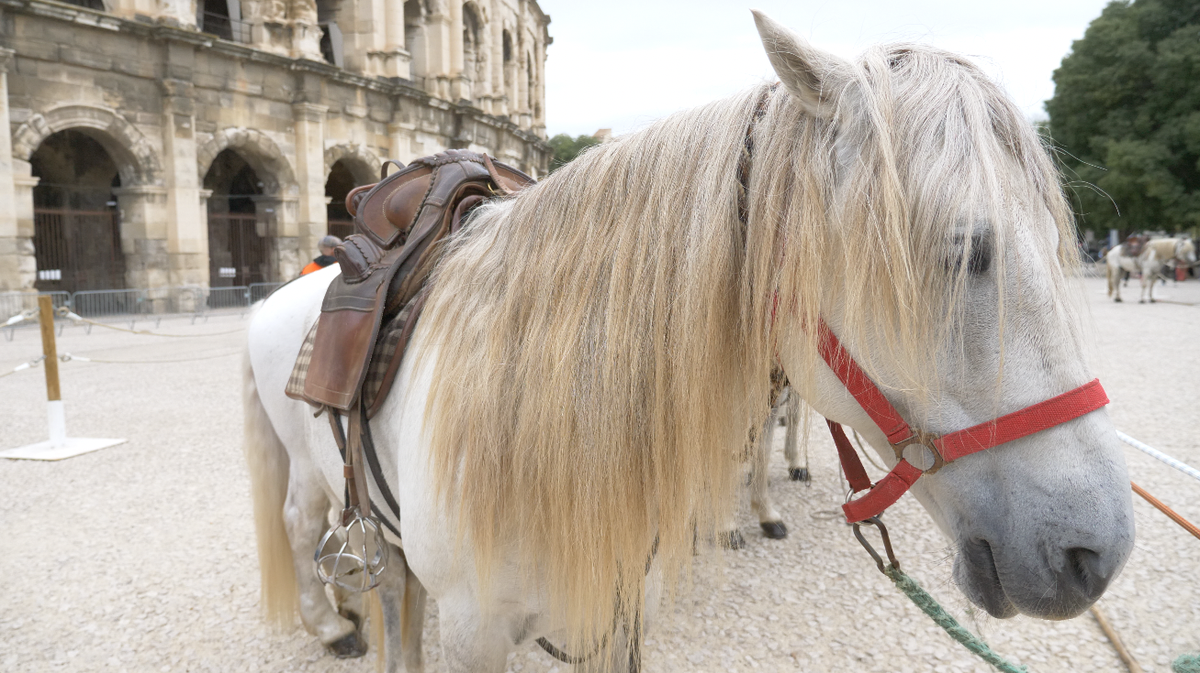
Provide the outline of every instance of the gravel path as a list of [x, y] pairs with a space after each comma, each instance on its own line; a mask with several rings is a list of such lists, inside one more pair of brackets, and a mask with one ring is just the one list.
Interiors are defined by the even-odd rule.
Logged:
[[[105, 360], [160, 360], [212, 356], [202, 361], [155, 364], [65, 363], [60, 368], [70, 435], [129, 438], [125, 445], [55, 463], [0, 460], [0, 650], [0, 671], [374, 671], [374, 657], [338, 662], [298, 627], [290, 633], [273, 632], [259, 619], [257, 570], [248, 487], [240, 453], [241, 418], [238, 371], [241, 334], [211, 335], [244, 327], [245, 319], [231, 314], [193, 325], [186, 319], [165, 319], [157, 330], [195, 338], [168, 339], [67, 326], [58, 350]], [[947, 637], [882, 577], [845, 526], [826, 514], [842, 500], [835, 454], [826, 436], [812, 432], [812, 485], [788, 483], [781, 450], [772, 459], [773, 492], [791, 532], [785, 541], [764, 540], [748, 510], [740, 519], [748, 548], [700, 557], [693, 586], [662, 611], [644, 646], [646, 671], [991, 671]], [[1103, 279], [1087, 279], [1086, 291], [1096, 327], [1094, 367], [1113, 401], [1109, 409], [1119, 429], [1199, 468], [1200, 446], [1191, 427], [1200, 390], [1200, 366], [1193, 344], [1200, 327], [1200, 305], [1113, 303], [1105, 300]], [[1167, 672], [1175, 655], [1200, 649], [1200, 543], [1136, 497], [1138, 540], [1133, 557], [1100, 604], [1145, 671]], [[950, 582], [951, 550], [913, 498], [904, 498], [888, 515], [897, 549], [910, 573], [962, 621], [1003, 655], [1038, 672], [1122, 671], [1123, 667], [1090, 614], [1058, 623], [1029, 619], [995, 620], [972, 608]], [[37, 369], [0, 379], [2, 449], [46, 438], [43, 374]], [[1200, 484], [1131, 448], [1126, 451], [1132, 478], [1194, 522], [1200, 522]], [[41, 353], [37, 329], [24, 328], [0, 345], [0, 373]], [[561, 667], [534, 646], [513, 654], [508, 671], [553, 671]], [[428, 670], [443, 671], [434, 606], [425, 628]], [[1200, 304], [1200, 282], [1164, 287], [1160, 298]]]

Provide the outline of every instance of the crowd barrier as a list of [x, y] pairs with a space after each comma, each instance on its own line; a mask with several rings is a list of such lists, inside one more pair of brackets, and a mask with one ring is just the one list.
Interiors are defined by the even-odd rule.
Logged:
[[[243, 316], [253, 304], [264, 299], [284, 283], [254, 283], [244, 286], [218, 287], [194, 286], [178, 286], [144, 289], [85, 290], [70, 293], [61, 291], [50, 292], [20, 291], [0, 292], [0, 326], [10, 317], [37, 310], [39, 295], [50, 295], [55, 310], [65, 306], [78, 315], [87, 318], [115, 319], [129, 323], [131, 327], [139, 320], [153, 320], [157, 324], [164, 315], [175, 314], [190, 315], [192, 319], [205, 318], [212, 314], [238, 312]], [[13, 327], [7, 327], [6, 336], [10, 338]]]

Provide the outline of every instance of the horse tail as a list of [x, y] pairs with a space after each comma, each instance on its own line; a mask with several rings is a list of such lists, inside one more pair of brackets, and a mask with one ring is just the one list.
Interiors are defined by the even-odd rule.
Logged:
[[259, 396], [248, 351], [243, 361], [244, 451], [250, 475], [261, 580], [261, 604], [268, 621], [285, 628], [293, 624], [298, 608], [298, 591], [292, 553], [283, 518], [290, 462], [285, 447], [275, 431]]

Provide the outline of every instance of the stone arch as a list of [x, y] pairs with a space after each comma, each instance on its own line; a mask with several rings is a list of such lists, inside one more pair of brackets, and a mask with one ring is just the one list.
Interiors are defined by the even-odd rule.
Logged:
[[12, 157], [27, 162], [45, 139], [57, 132], [74, 129], [85, 133], [101, 144], [117, 164], [122, 187], [163, 185], [162, 168], [154, 146], [139, 130], [114, 111], [104, 107], [79, 104], [68, 104], [35, 114], [23, 123], [13, 135]]
[[361, 184], [370, 184], [379, 181], [379, 172], [382, 162], [376, 154], [364, 145], [357, 143], [340, 143], [327, 148], [324, 153], [324, 173], [327, 177], [334, 165], [339, 160], [343, 161]]
[[299, 187], [290, 163], [276, 143], [265, 134], [257, 130], [234, 127], [220, 130], [214, 133], [211, 138], [197, 149], [198, 174], [202, 182], [218, 154], [226, 149], [236, 150], [254, 170], [263, 184], [263, 194], [279, 196], [298, 196]]

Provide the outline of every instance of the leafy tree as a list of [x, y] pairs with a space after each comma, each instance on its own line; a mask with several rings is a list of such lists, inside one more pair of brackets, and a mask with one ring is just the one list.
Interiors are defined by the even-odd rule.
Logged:
[[1111, 228], [1127, 231], [1154, 229], [1173, 231], [1200, 226], [1200, 3], [1195, 0], [1118, 0], [1110, 3], [1077, 41], [1054, 74], [1055, 94], [1046, 104], [1053, 141], [1062, 151], [1060, 156], [1070, 182], [1083, 227], [1103, 233]]
[[550, 168], [551, 173], [574, 159], [588, 147], [600, 144], [600, 140], [590, 135], [580, 135], [574, 139], [566, 134], [558, 134], [550, 139], [549, 143], [554, 153]]

